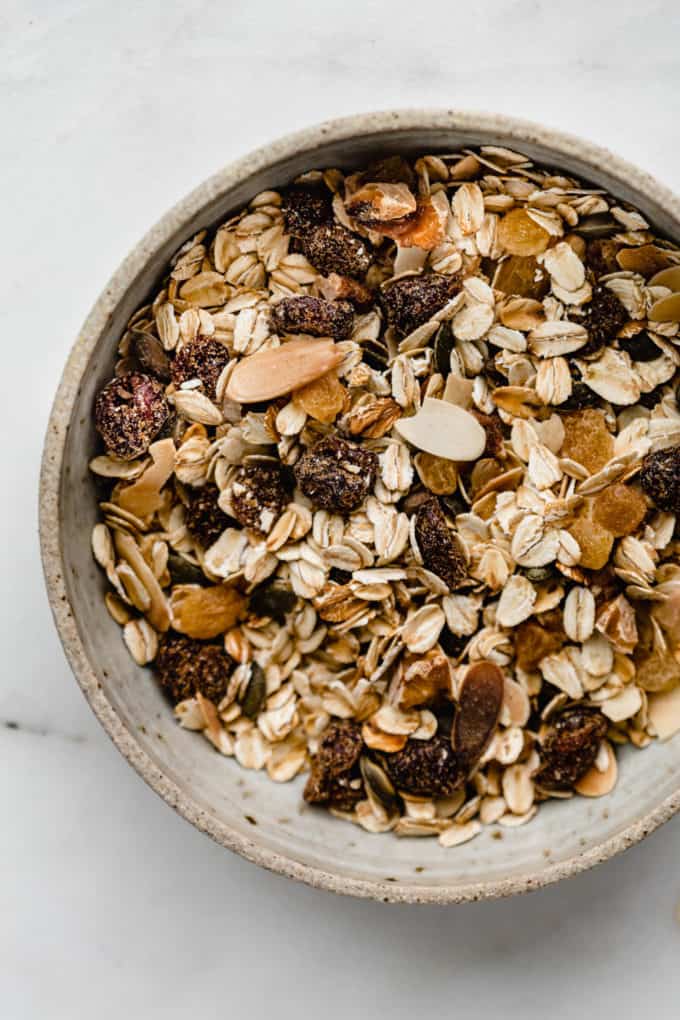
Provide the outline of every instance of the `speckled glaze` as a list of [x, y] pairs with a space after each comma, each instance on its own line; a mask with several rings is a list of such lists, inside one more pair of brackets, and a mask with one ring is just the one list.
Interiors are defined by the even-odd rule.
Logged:
[[264, 188], [276, 187], [302, 171], [319, 166], [353, 166], [389, 152], [445, 152], [476, 144], [504, 144], [596, 183], [640, 208], [659, 232], [680, 241], [680, 201], [654, 179], [605, 150], [568, 135], [506, 117], [449, 110], [408, 110], [362, 115], [324, 123], [265, 146], [214, 175], [166, 214], [124, 261], [93, 308], [69, 356], [51, 414], [43, 455], [40, 495], [40, 527], [43, 564], [52, 611], [71, 667], [90, 705], [114, 743], [147, 783], [185, 818], [221, 844], [263, 867], [327, 890], [388, 901], [443, 904], [510, 895], [531, 890], [587, 869], [641, 840], [680, 808], [680, 739], [639, 752], [627, 748], [620, 756], [620, 779], [614, 794], [603, 800], [582, 799], [545, 805], [530, 826], [501, 830], [501, 841], [486, 831], [471, 843], [446, 851], [434, 839], [406, 840], [368, 834], [301, 803], [301, 780], [276, 786], [264, 774], [242, 771], [233, 760], [219, 757], [208, 743], [179, 728], [149, 672], [134, 665], [102, 601], [105, 580], [92, 560], [88, 538], [96, 517], [95, 494], [86, 464], [97, 446], [90, 412], [95, 391], [111, 374], [115, 345], [130, 314], [151, 294], [173, 252], [191, 233], [220, 221]]

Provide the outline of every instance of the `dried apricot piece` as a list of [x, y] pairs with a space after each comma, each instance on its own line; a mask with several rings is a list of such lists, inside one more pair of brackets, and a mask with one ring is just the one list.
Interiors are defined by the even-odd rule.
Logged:
[[617, 538], [633, 533], [639, 526], [647, 513], [647, 504], [643, 495], [637, 490], [622, 483], [618, 482], [608, 486], [596, 495], [593, 502], [593, 519]]
[[607, 428], [604, 413], [600, 410], [588, 408], [581, 411], [567, 414], [563, 418], [565, 434], [560, 456], [574, 460], [583, 465], [591, 474], [597, 472], [612, 458], [614, 451], [614, 440]]
[[592, 512], [592, 501], [589, 501], [584, 513], [575, 520], [567, 529], [579, 544], [581, 551], [581, 556], [578, 565], [586, 569], [599, 570], [605, 566], [609, 559], [614, 543], [614, 537], [611, 532], [593, 519]]
[[532, 256], [540, 254], [546, 250], [550, 241], [550, 234], [535, 222], [524, 209], [519, 208], [511, 210], [500, 219], [498, 226], [498, 242], [508, 252], [513, 255]]

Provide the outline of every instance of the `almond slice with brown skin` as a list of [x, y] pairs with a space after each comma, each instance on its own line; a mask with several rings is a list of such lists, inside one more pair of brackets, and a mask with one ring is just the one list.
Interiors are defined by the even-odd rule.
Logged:
[[677, 292], [660, 299], [654, 303], [649, 312], [649, 319], [654, 321], [663, 322], [676, 322], [680, 321], [680, 292]]
[[498, 724], [504, 696], [504, 674], [498, 665], [489, 661], [481, 661], [471, 665], [466, 673], [461, 686], [458, 701], [458, 708], [452, 732], [452, 744], [455, 751], [472, 767], [477, 762], [486, 749]]
[[226, 391], [227, 398], [242, 404], [255, 403], [287, 394], [314, 381], [339, 365], [343, 356], [331, 339], [310, 340], [297, 338], [279, 347], [256, 353], [240, 361], [233, 370]]
[[676, 292], [680, 291], [680, 264], [660, 270], [648, 282], [648, 286], [663, 286], [669, 288], [672, 292]]

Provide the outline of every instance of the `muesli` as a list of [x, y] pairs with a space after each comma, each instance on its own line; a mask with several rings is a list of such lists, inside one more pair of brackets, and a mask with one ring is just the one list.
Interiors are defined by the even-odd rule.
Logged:
[[680, 412], [676, 398], [680, 361], [680, 250], [654, 232], [639, 212], [604, 192], [503, 148], [489, 146], [442, 155], [390, 156], [354, 172], [315, 169], [278, 191], [266, 191], [213, 232], [201, 231], [179, 248], [157, 295], [134, 314], [119, 344], [115, 375], [98, 395], [93, 413], [104, 449], [90, 464], [105, 492], [92, 548], [111, 585], [105, 601], [136, 663], [151, 666], [183, 727], [200, 732], [221, 753], [282, 783], [308, 770], [304, 798], [373, 832], [437, 836], [442, 846], [457, 846], [490, 825], [521, 826], [548, 799], [606, 795], [616, 785], [618, 745], [644, 746], [680, 730], [680, 559], [675, 517], [680, 511]]

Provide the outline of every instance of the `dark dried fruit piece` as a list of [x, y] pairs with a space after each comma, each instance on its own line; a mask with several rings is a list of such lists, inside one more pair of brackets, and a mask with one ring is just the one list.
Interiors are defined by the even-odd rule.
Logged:
[[108, 451], [123, 460], [133, 459], [146, 452], [150, 444], [165, 423], [169, 415], [169, 409], [164, 393], [164, 387], [159, 381], [141, 373], [130, 373], [110, 381], [98, 394], [95, 403], [95, 423]]
[[435, 274], [428, 274], [423, 276], [413, 277], [405, 277], [392, 283], [382, 291], [381, 300], [389, 324], [393, 326], [397, 335], [403, 337], [427, 321], [449, 301], [460, 289], [461, 284], [457, 277], [448, 277]]
[[484, 414], [472, 408], [471, 413], [484, 428], [486, 435], [486, 444], [480, 458], [497, 458], [504, 452], [504, 439], [502, 422], [500, 418], [497, 414], [491, 415]]
[[383, 371], [387, 366], [389, 359], [389, 353], [385, 344], [378, 339], [370, 340], [370, 339], [361, 344], [363, 360], [368, 366], [378, 371]]
[[333, 224], [313, 228], [300, 238], [300, 247], [308, 262], [324, 276], [333, 272], [350, 277], [363, 277], [371, 265], [372, 257], [365, 241], [339, 224]]
[[216, 385], [222, 371], [229, 361], [229, 353], [226, 347], [218, 341], [211, 338], [199, 338], [184, 345], [177, 354], [172, 364], [172, 379], [176, 386], [193, 379], [200, 379], [205, 393], [212, 401], [216, 398]]
[[315, 227], [331, 222], [333, 218], [332, 203], [331, 195], [324, 185], [312, 186], [293, 185], [282, 192], [282, 209], [286, 231], [295, 237], [302, 236]]
[[331, 722], [323, 734], [317, 754], [312, 757], [310, 774], [304, 792], [304, 799], [310, 803], [329, 803], [343, 810], [352, 810], [357, 801], [363, 797], [362, 783], [360, 781], [359, 761], [363, 746], [363, 742], [360, 725], [350, 721]]
[[272, 584], [256, 588], [251, 595], [249, 606], [250, 610], [260, 617], [270, 617], [282, 625], [285, 621], [285, 616], [293, 610], [297, 600], [295, 593], [288, 589], [276, 584]]
[[170, 550], [168, 555], [167, 568], [169, 572], [172, 584], [177, 585], [196, 584], [203, 585], [205, 581], [205, 576], [200, 566], [190, 562], [180, 555]]
[[258, 663], [254, 662], [251, 665], [251, 674], [244, 694], [241, 700], [241, 710], [244, 717], [251, 719], [255, 719], [259, 713], [264, 703], [267, 693], [267, 687], [265, 673]]
[[597, 407], [600, 405], [600, 398], [589, 386], [580, 380], [575, 380], [572, 385], [572, 393], [568, 398], [559, 405], [561, 411], [571, 411]]
[[304, 453], [295, 466], [295, 476], [300, 487], [316, 508], [323, 509], [342, 514], [347, 514], [356, 509], [373, 488], [377, 473], [378, 459], [375, 453], [335, 436], [329, 436]]
[[415, 536], [425, 567], [438, 576], [453, 590], [467, 577], [467, 567], [464, 555], [457, 538], [447, 526], [446, 519], [436, 498], [431, 498], [420, 504], [416, 512]]
[[543, 743], [540, 753], [542, 764], [536, 778], [537, 784], [547, 790], [568, 789], [578, 782], [593, 765], [601, 742], [607, 732], [608, 724], [606, 719], [598, 709], [575, 707], [562, 712], [555, 722]]
[[661, 357], [662, 351], [659, 347], [649, 335], [646, 330], [642, 330], [634, 336], [626, 339], [619, 339], [619, 347], [626, 352], [627, 352], [633, 361], [644, 362], [648, 362]]
[[171, 364], [168, 356], [159, 340], [151, 334], [141, 331], [133, 331], [131, 349], [143, 372], [155, 377], [166, 383], [171, 380]]
[[455, 346], [455, 339], [449, 322], [445, 322], [440, 326], [435, 335], [434, 344], [434, 369], [446, 378], [451, 370], [451, 363], [450, 359], [451, 353]]
[[185, 509], [185, 523], [190, 534], [204, 549], [212, 545], [232, 522], [230, 518], [218, 505], [218, 500], [220, 493], [216, 485], [209, 483], [191, 493], [189, 505]]
[[448, 735], [439, 733], [427, 741], [409, 739], [401, 751], [385, 755], [384, 760], [385, 768], [391, 780], [399, 790], [419, 796], [434, 797], [445, 797], [450, 796], [465, 785], [467, 774], [467, 766], [453, 749]]
[[504, 675], [499, 666], [489, 661], [481, 661], [475, 663], [468, 668], [461, 686], [452, 736], [453, 746], [458, 754], [470, 767], [474, 766], [486, 749], [497, 727], [504, 696]]
[[680, 445], [648, 454], [643, 462], [639, 480], [644, 492], [650, 497], [658, 508], [665, 511], [676, 513], [680, 513]]
[[328, 301], [322, 298], [300, 296], [285, 298], [275, 305], [271, 314], [272, 324], [277, 332], [288, 333], [304, 333], [320, 337], [331, 337], [338, 341], [346, 340], [351, 333], [353, 321], [353, 307], [348, 301]]
[[608, 237], [620, 231], [621, 225], [607, 212], [602, 213], [596, 213], [583, 218], [574, 229], [575, 232], [587, 238], [603, 238]]
[[607, 344], [612, 343], [621, 327], [628, 321], [628, 314], [625, 308], [616, 295], [606, 285], [598, 285], [593, 288], [593, 295], [591, 300], [585, 307], [585, 313], [583, 324], [589, 333], [589, 339], [585, 345], [579, 349], [579, 357], [583, 357], [597, 353]]
[[620, 271], [616, 256], [621, 247], [618, 242], [605, 238], [598, 238], [588, 242], [586, 249], [586, 264], [597, 277]]
[[393, 183], [404, 183], [412, 186], [416, 181], [415, 173], [405, 158], [399, 155], [395, 155], [372, 162], [361, 176], [362, 182], [375, 181], [381, 181]]
[[195, 695], [196, 690], [216, 704], [223, 698], [226, 691], [232, 666], [232, 661], [225, 651], [222, 645], [201, 642], [185, 636], [169, 632], [161, 638], [157, 656], [154, 664], [160, 683], [175, 703]]
[[277, 462], [261, 460], [252, 460], [241, 466], [236, 473], [231, 489], [230, 504], [233, 515], [243, 526], [262, 533], [268, 533], [273, 524], [290, 500], [290, 495], [285, 474]]

